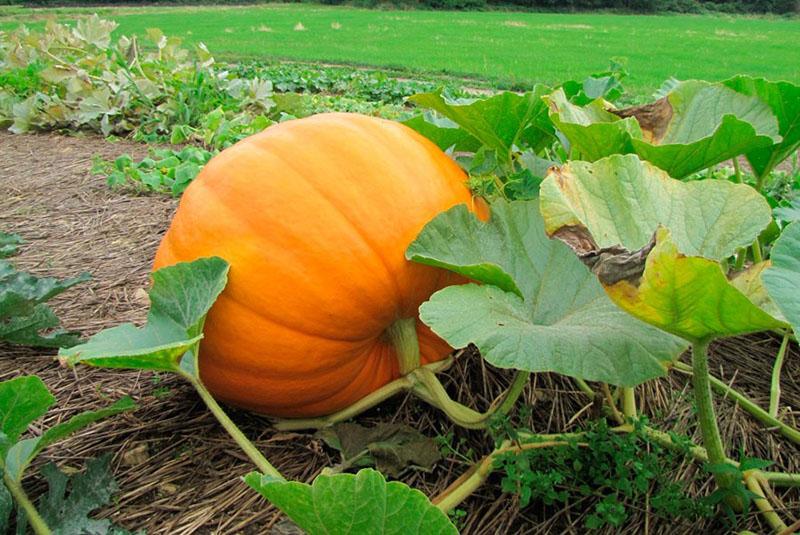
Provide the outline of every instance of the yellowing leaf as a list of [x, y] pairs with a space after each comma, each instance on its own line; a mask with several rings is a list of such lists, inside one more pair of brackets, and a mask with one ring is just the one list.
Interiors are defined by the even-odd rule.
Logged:
[[739, 289], [728, 281], [719, 263], [705, 258], [685, 256], [679, 252], [667, 229], [661, 227], [656, 234], [656, 245], [648, 256], [641, 280], [636, 281], [624, 280], [606, 286], [606, 292], [616, 304], [638, 319], [692, 342], [722, 336], [730, 336], [783, 327], [784, 323], [760, 309], [742, 290], [747, 290], [748, 284]]

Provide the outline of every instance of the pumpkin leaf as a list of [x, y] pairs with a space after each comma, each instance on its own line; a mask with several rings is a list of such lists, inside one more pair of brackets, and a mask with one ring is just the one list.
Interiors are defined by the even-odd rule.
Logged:
[[631, 386], [665, 374], [669, 364], [687, 347], [683, 342], [630, 317], [611, 302], [594, 276], [565, 243], [547, 238], [537, 201], [498, 202], [492, 204], [491, 220], [487, 223], [480, 222], [463, 206], [454, 207], [429, 223], [406, 253], [408, 258], [426, 264], [444, 267], [483, 283], [452, 286], [439, 291], [420, 307], [420, 319], [452, 346], [462, 348], [473, 342], [488, 362], [498, 367], [534, 371], [551, 371], [580, 378]]
[[25, 242], [19, 235], [10, 233], [0, 232], [0, 258], [6, 258], [17, 253], [18, 246]]
[[600, 99], [582, 107], [570, 103], [562, 90], [558, 90], [548, 97], [551, 118], [584, 160], [592, 161], [617, 153], [634, 153], [664, 170], [672, 177], [682, 178], [713, 165], [742, 154], [769, 147], [781, 141], [777, 119], [768, 105], [756, 97], [743, 94], [723, 85], [697, 81], [687, 81], [679, 84], [664, 97], [650, 104], [619, 110], [607, 109]]
[[55, 348], [73, 346], [80, 342], [79, 333], [71, 332], [56, 328], [60, 323], [58, 318], [52, 310], [45, 304], [41, 303], [36, 305], [31, 313], [27, 315], [12, 317], [0, 322], [0, 339], [14, 344], [41, 347], [50, 347]]
[[56, 425], [48, 429], [40, 436], [19, 441], [10, 448], [6, 456], [5, 471], [12, 479], [18, 482], [21, 480], [24, 471], [38, 454], [46, 447], [74, 433], [95, 422], [117, 414], [135, 409], [136, 405], [131, 398], [126, 396], [118, 400], [108, 407], [94, 411], [87, 411], [72, 417], [67, 421]]
[[146, 325], [140, 329], [132, 324], [125, 324], [100, 332], [84, 344], [58, 352], [61, 358], [71, 365], [81, 363], [97, 366], [117, 368], [128, 368], [178, 372], [183, 371], [195, 376], [196, 372], [191, 362], [181, 362], [187, 353], [193, 354], [202, 337], [202, 326], [206, 315], [227, 282], [228, 263], [217, 256], [174, 265], [158, 270], [152, 274], [153, 286], [149, 293], [151, 304]]
[[452, 121], [486, 146], [501, 153], [509, 153], [515, 145], [519, 147], [524, 144], [537, 151], [553, 139], [553, 129], [542, 97], [550, 90], [546, 86], [536, 85], [532, 91], [521, 95], [511, 92], [505, 92], [483, 99], [453, 101], [445, 97], [441, 90], [436, 92], [413, 95], [408, 100], [421, 107], [434, 110]]
[[796, 334], [800, 334], [800, 285], [800, 220], [787, 226], [773, 246], [771, 254], [771, 266], [762, 275], [763, 282], [769, 295], [791, 325]]
[[54, 533], [95, 534], [123, 535], [131, 532], [112, 525], [110, 519], [94, 519], [89, 516], [92, 512], [111, 503], [112, 497], [119, 488], [110, 469], [111, 454], [107, 454], [95, 459], [89, 459], [84, 470], [71, 476], [64, 474], [54, 464], [50, 463], [42, 467], [41, 472], [48, 483], [48, 492], [43, 495], [38, 507], [42, 517]]
[[740, 248], [750, 245], [771, 221], [771, 209], [766, 200], [750, 186], [724, 181], [697, 181], [683, 182], [672, 179], [664, 171], [632, 155], [613, 155], [592, 163], [575, 161], [558, 168], [553, 168], [541, 186], [541, 206], [546, 232], [550, 235], [575, 231], [575, 227], [586, 229], [599, 249], [620, 246], [630, 251], [640, 250], [649, 242], [659, 225], [667, 226], [678, 249], [684, 254], [721, 260], [733, 254]]
[[[3, 435], [2, 444], [8, 447], [14, 444], [27, 429], [30, 424], [45, 414], [55, 400], [40, 378], [36, 376], [21, 376], [0, 383], [0, 431]], [[6, 450], [0, 449], [0, 461], [5, 458]]]
[[779, 142], [767, 147], [752, 150], [746, 154], [747, 159], [757, 176], [765, 176], [784, 160], [800, 148], [800, 87], [785, 81], [771, 82], [764, 79], [740, 75], [723, 82], [724, 85], [739, 93], [756, 97], [768, 105], [772, 112], [777, 118], [779, 127], [778, 131], [783, 139]]
[[[726, 276], [719, 262], [705, 258], [681, 254], [668, 229], [661, 227], [656, 232], [655, 245], [649, 253], [641, 277], [630, 280], [622, 280], [606, 285], [606, 291], [615, 303], [635, 317], [691, 342], [724, 336], [731, 336], [784, 327], [784, 322], [770, 315], [753, 302], [759, 300], [760, 291], [754, 281], [758, 277], [748, 277], [744, 283], [732, 284]], [[761, 265], [750, 269], [762, 269]]]
[[355, 474], [320, 475], [310, 484], [280, 480], [255, 472], [244, 477], [245, 482], [284, 512], [301, 528], [311, 535], [350, 535], [372, 533], [407, 535], [420, 535], [457, 534], [457, 530], [443, 512], [430, 503], [424, 494], [399, 482], [386, 482], [380, 473], [371, 469], [364, 469]]
[[421, 134], [425, 137], [432, 141], [443, 151], [452, 150], [462, 152], [475, 152], [481, 147], [482, 143], [472, 135], [459, 127], [456, 123], [446, 118], [441, 118], [436, 116], [429, 112], [427, 112], [403, 121], [403, 123]]
[[391, 477], [397, 477], [407, 466], [414, 466], [429, 472], [435, 463], [442, 458], [435, 440], [406, 425], [391, 423], [380, 423], [372, 427], [366, 427], [356, 423], [344, 422], [322, 429], [315, 434], [331, 447], [341, 452], [342, 464], [337, 468], [340, 472], [350, 468], [375, 467], [382, 473]]

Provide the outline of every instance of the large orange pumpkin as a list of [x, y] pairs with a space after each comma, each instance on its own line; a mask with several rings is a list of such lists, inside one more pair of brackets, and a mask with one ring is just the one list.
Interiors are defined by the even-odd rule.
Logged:
[[209, 313], [200, 350], [200, 373], [205, 385], [220, 400], [272, 416], [305, 417], [329, 414], [348, 406], [399, 376], [398, 361], [389, 331], [398, 320], [416, 318], [422, 364], [447, 357], [451, 349], [417, 320], [418, 308], [433, 292], [455, 281], [449, 272], [405, 261], [404, 252], [425, 224], [440, 212], [471, 199], [462, 170], [430, 141], [399, 123], [355, 114], [331, 113], [282, 123], [244, 140], [213, 158], [184, 194], [173, 221], [157, 252], [155, 268], [216, 254], [230, 263], [229, 283]]

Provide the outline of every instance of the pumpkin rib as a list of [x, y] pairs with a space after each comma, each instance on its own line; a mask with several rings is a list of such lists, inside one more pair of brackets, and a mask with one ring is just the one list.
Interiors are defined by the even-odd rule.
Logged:
[[[303, 180], [307, 185], [316, 192], [331, 206], [334, 208], [362, 240], [380, 261], [386, 270], [388, 279], [390, 281], [395, 293], [394, 299], [395, 303], [399, 303], [401, 293], [398, 281], [396, 279], [396, 275], [386, 260], [372, 241], [366, 237], [366, 236], [351, 219], [346, 216], [344, 211], [324, 192], [315, 184], [307, 180]], [[288, 159], [279, 154], [276, 156], [283, 161], [292, 169], [297, 169]], [[301, 173], [298, 173], [299, 176], [305, 176]]]
[[267, 316], [262, 310], [256, 310], [244, 303], [237, 297], [226, 295], [224, 298], [237, 306], [253, 315], [254, 319], [263, 320], [278, 326], [305, 336], [322, 340], [328, 340], [346, 343], [359, 343], [371, 340], [376, 336], [372, 334], [355, 338], [348, 338], [336, 337], [326, 334], [316, 333], [311, 331], [303, 330], [297, 326], [280, 321], [271, 316]]

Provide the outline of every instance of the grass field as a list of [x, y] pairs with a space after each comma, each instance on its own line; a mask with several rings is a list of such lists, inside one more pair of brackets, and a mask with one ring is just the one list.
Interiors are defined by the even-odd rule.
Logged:
[[[169, 35], [179, 35], [189, 42], [204, 41], [216, 56], [228, 59], [269, 58], [370, 65], [421, 72], [442, 73], [480, 78], [496, 84], [526, 85], [538, 81], [550, 83], [581, 76], [604, 69], [611, 57], [626, 57], [632, 75], [627, 84], [632, 94], [649, 94], [670, 76], [714, 80], [741, 73], [800, 82], [800, 19], [711, 16], [631, 16], [608, 14], [562, 14], [490, 12], [383, 11], [292, 4], [229, 8], [169, 8], [161, 7], [54, 11], [62, 19], [78, 13], [96, 11], [119, 22], [121, 34], [143, 33], [146, 28], [157, 27]], [[48, 10], [0, 9], [0, 29], [12, 28], [21, 22], [36, 21]]]

